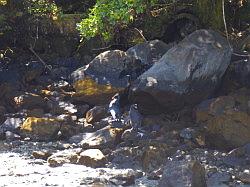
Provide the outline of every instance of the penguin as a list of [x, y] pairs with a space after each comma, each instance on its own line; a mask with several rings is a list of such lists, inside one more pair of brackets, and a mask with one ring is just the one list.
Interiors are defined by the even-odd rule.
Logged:
[[121, 119], [121, 115], [120, 100], [120, 96], [118, 92], [117, 94], [115, 94], [112, 98], [112, 99], [109, 104], [109, 109], [108, 109], [112, 116], [113, 120], [118, 121], [122, 120]]
[[142, 116], [139, 112], [138, 110], [138, 106], [137, 104], [133, 104], [130, 106], [129, 115], [129, 119], [133, 130], [134, 130], [138, 131], [139, 129], [140, 127], [141, 129]]

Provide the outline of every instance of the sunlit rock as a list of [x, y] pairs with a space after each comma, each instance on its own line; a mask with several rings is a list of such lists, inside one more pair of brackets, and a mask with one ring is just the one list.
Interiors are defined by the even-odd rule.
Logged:
[[128, 66], [132, 66], [133, 61], [132, 57], [131, 57], [124, 52], [117, 50], [112, 51], [108, 51], [104, 52], [99, 55], [87, 65], [83, 67], [78, 69], [71, 74], [71, 78], [76, 92], [73, 96], [74, 100], [80, 101], [84, 101], [95, 105], [100, 104], [106, 104], [111, 98], [114, 94], [124, 89], [127, 85], [127, 76], [121, 76], [121, 72]]
[[218, 87], [222, 77], [230, 62], [231, 54], [231, 50], [226, 39], [217, 33], [211, 30], [197, 30], [188, 36], [178, 44], [167, 51], [158, 62], [153, 65], [149, 70], [142, 74], [134, 84], [131, 95], [131, 100], [136, 103], [138, 103], [140, 111], [145, 114], [150, 114], [166, 112], [170, 112], [181, 109], [185, 106], [195, 105], [212, 95], [217, 87]]

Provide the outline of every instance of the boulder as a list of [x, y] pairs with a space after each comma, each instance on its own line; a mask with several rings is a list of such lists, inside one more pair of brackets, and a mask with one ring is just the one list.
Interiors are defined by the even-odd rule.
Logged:
[[195, 114], [196, 116], [196, 122], [204, 125], [206, 133], [206, 143], [210, 144], [210, 145], [220, 149], [230, 149], [241, 146], [245, 144], [250, 142], [250, 124], [249, 122], [250, 118], [249, 111], [250, 113], [250, 108], [249, 104], [250, 100], [250, 90], [244, 88], [237, 91], [226, 96], [222, 96], [204, 101], [197, 106]]
[[99, 149], [89, 149], [84, 151], [80, 154], [80, 155], [78, 159], [77, 163], [80, 164], [90, 167], [95, 168], [100, 167], [104, 167], [106, 162], [107, 162], [106, 158], [103, 154]]
[[106, 126], [108, 127], [105, 127], [92, 133], [81, 133], [77, 135], [71, 137], [69, 140], [70, 143], [74, 143], [78, 144], [84, 148], [99, 148], [114, 147], [120, 140], [120, 139], [123, 129], [117, 128], [111, 128], [110, 126]]
[[150, 67], [162, 57], [173, 45], [171, 44], [169, 45], [159, 40], [154, 40], [150, 41], [147, 41], [143, 43], [139, 44], [136, 45], [128, 49], [126, 52], [128, 54], [135, 57], [135, 58], [140, 60], [143, 63], [141, 64], [147, 65]]
[[159, 182], [159, 187], [206, 187], [205, 173], [205, 169], [203, 167], [199, 162], [195, 160], [191, 160], [183, 159], [184, 160], [174, 161], [168, 161], [165, 166], [164, 168], [162, 177]]
[[86, 119], [87, 123], [91, 123], [100, 121], [101, 119], [106, 117], [108, 112], [107, 113], [107, 108], [104, 106], [95, 106], [95, 107], [89, 110], [86, 114]]
[[43, 141], [55, 139], [57, 138], [57, 133], [59, 132], [61, 125], [60, 121], [52, 118], [42, 118], [30, 117], [25, 120], [20, 129], [21, 135], [24, 137], [28, 137], [34, 140], [41, 140]]
[[241, 146], [245, 144], [250, 142], [250, 115], [244, 112], [236, 111], [232, 111], [234, 112], [229, 112], [225, 114], [215, 117], [207, 122], [207, 140], [211, 145], [221, 149], [229, 149]]
[[91, 104], [98, 105], [107, 104], [110, 100], [113, 95], [119, 91], [123, 90], [127, 85], [127, 80], [126, 76], [121, 77], [121, 73], [125, 67], [133, 65], [133, 58], [128, 55], [124, 52], [119, 50], [115, 50], [109, 51], [104, 52], [97, 56], [87, 65], [78, 69], [71, 74], [71, 78], [74, 87], [77, 93], [72, 96], [75, 101], [83, 101], [87, 102]]
[[177, 45], [173, 47], [164, 54], [160, 60], [156, 63], [147, 71], [140, 76], [134, 83], [130, 96], [130, 100], [135, 103], [138, 103], [140, 111], [145, 114], [151, 114], [176, 111], [186, 106], [192, 106], [211, 96], [218, 86], [224, 73], [229, 65], [232, 51], [231, 50], [226, 39], [214, 31], [210, 30], [197, 30], [188, 36]]
[[32, 140], [47, 141], [48, 141], [59, 138], [58, 134], [60, 130], [61, 135], [59, 135], [63, 138], [66, 138], [71, 136], [75, 134], [79, 131], [79, 128], [72, 121], [67, 119], [51, 118], [45, 118], [28, 117], [21, 126], [20, 131], [22, 136], [31, 138]]

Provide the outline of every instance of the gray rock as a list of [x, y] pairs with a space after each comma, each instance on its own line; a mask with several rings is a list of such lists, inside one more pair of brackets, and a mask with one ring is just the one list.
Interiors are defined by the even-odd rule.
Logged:
[[224, 73], [229, 65], [231, 56], [231, 50], [226, 39], [214, 31], [210, 30], [198, 30], [191, 34], [178, 44], [172, 48], [156, 63], [147, 71], [141, 75], [135, 83], [133, 87], [130, 99], [139, 105], [140, 110], [145, 114], [160, 113], [163, 111], [172, 111], [181, 109], [184, 105], [195, 105], [212, 95], [219, 84]]
[[19, 128], [20, 128], [24, 120], [25, 119], [19, 118], [12, 118], [8, 117], [2, 125], [0, 125], [0, 132], [5, 132], [9, 131], [12, 132], [17, 133]]
[[193, 160], [194, 161], [185, 160], [182, 160], [178, 161], [168, 161], [165, 166], [162, 177], [159, 183], [159, 187], [206, 187], [205, 175], [205, 171], [202, 165], [197, 161]]

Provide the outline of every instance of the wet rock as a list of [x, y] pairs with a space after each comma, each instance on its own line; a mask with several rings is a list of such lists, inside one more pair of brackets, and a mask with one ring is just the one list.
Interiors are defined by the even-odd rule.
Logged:
[[75, 143], [80, 145], [84, 148], [98, 148], [113, 147], [120, 141], [120, 137], [123, 130], [124, 129], [115, 128], [111, 128], [110, 126], [106, 126], [108, 127], [103, 128], [92, 133], [81, 133], [77, 135], [71, 137], [69, 140], [70, 143]]
[[130, 48], [126, 51], [126, 53], [140, 60], [144, 65], [148, 65], [148, 67], [150, 67], [162, 57], [172, 46], [173, 45], [168, 45], [165, 43], [159, 40], [151, 40], [153, 41], [148, 41], [144, 43], [138, 44]]
[[107, 111], [107, 107], [103, 106], [95, 106], [95, 107], [89, 110], [86, 114], [86, 120], [89, 124], [90, 123], [96, 122], [101, 120], [101, 119], [106, 117], [108, 112]]
[[51, 118], [42, 118], [30, 117], [25, 120], [20, 129], [20, 131], [23, 137], [28, 137], [34, 140], [39, 140], [46, 141], [50, 140], [55, 139], [57, 138], [57, 134], [59, 131], [61, 127], [61, 123], [59, 120]]
[[78, 158], [79, 153], [80, 155], [81, 149], [77, 148], [79, 149], [70, 149], [62, 151], [60, 151], [50, 156], [47, 161], [49, 165], [49, 166], [54, 167], [60, 166], [66, 163], [76, 164], [78, 159]]
[[100, 167], [104, 167], [106, 162], [107, 162], [106, 158], [103, 154], [99, 149], [90, 149], [86, 150], [80, 153], [79, 159], [78, 159], [77, 163], [80, 164], [90, 167], [95, 168]]
[[107, 104], [110, 100], [113, 95], [118, 92], [124, 89], [127, 85], [127, 79], [125, 75], [122, 79], [119, 74], [123, 71], [125, 66], [129, 66], [133, 62], [132, 58], [124, 52], [117, 50], [112, 51], [107, 51], [99, 55], [86, 66], [78, 69], [71, 74], [71, 78], [75, 89], [77, 93], [72, 96], [75, 101], [84, 101], [91, 104], [98, 105]]
[[41, 159], [46, 160], [52, 155], [51, 151], [45, 150], [41, 150], [43, 151], [34, 151], [32, 152], [32, 156], [36, 159]]
[[229, 65], [231, 56], [231, 50], [226, 39], [221, 36], [217, 33], [211, 30], [198, 30], [191, 34], [178, 44], [172, 48], [156, 63], [147, 71], [140, 76], [133, 86], [132, 93], [130, 94], [130, 98], [133, 102], [138, 103], [140, 111], [145, 114], [154, 114], [169, 111], [167, 112], [178, 110], [185, 106], [194, 105], [198, 103], [212, 95], [219, 84], [224, 73]]
[[17, 108], [29, 109], [40, 108], [45, 108], [47, 107], [46, 102], [41, 96], [31, 93], [25, 93], [25, 94], [15, 97], [14, 100], [16, 107]]
[[206, 187], [205, 172], [204, 168], [203, 167], [199, 162], [195, 160], [190, 161], [183, 159], [185, 160], [175, 161], [168, 161], [165, 166], [163, 172], [162, 178], [161, 178], [159, 183], [159, 187], [191, 187], [189, 186], [196, 187]]

